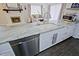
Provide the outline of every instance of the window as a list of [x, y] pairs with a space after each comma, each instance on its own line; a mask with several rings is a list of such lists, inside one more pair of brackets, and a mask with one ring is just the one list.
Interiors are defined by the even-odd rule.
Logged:
[[42, 15], [41, 14], [41, 5], [33, 4], [31, 4], [31, 15], [36, 14]]
[[58, 22], [60, 15], [62, 4], [52, 4], [50, 7], [50, 11], [51, 19], [49, 20], [53, 20], [51, 21], [55, 22], [53, 21]]

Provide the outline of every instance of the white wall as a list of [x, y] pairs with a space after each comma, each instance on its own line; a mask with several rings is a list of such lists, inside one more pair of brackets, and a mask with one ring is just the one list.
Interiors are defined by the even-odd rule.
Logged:
[[[21, 16], [21, 19], [22, 23], [28, 22], [27, 21], [28, 16], [29, 18], [30, 12], [30, 7], [29, 6], [31, 5], [27, 4], [22, 3], [24, 4], [20, 4], [23, 5], [22, 9], [23, 7], [23, 11], [21, 13], [17, 11], [11, 11], [7, 13], [4, 11], [3, 10], [5, 7], [6, 9], [5, 3], [0, 3], [0, 34], [3, 32], [7, 31], [7, 30], [11, 28], [7, 26], [5, 26], [3, 25], [9, 23], [7, 24], [11, 24], [11, 20], [10, 17], [13, 16]], [[26, 11], [24, 8], [26, 5]]]
[[[27, 20], [29, 13], [27, 13], [31, 11], [27, 9], [29, 9], [27, 4], [21, 4], [22, 6], [23, 11], [21, 13], [18, 11], [9, 11], [7, 14], [6, 12], [1, 10], [0, 12], [2, 13], [0, 15], [1, 19], [4, 19], [2, 20], [0, 20], [1, 23], [0, 24], [2, 23], [3, 25], [3, 22], [7, 22], [9, 24], [13, 23], [11, 22], [11, 18], [9, 17], [16, 16], [20, 16], [21, 20], [21, 23], [25, 23]], [[1, 7], [0, 9], [3, 9], [7, 7], [6, 6], [5, 4], [0, 4], [0, 8]], [[26, 10], [23, 8], [26, 7]], [[14, 4], [13, 2], [14, 6], [16, 5]], [[10, 3], [9, 5], [11, 5]], [[13, 6], [13, 5], [12, 4], [12, 6]]]

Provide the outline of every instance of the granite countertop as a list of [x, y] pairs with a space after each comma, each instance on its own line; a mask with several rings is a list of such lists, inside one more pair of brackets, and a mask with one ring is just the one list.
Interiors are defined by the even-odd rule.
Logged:
[[11, 27], [10, 29], [5, 32], [4, 31], [1, 37], [0, 35], [0, 43], [1, 43], [14, 40], [21, 38], [26, 37], [37, 34], [43, 33], [49, 31], [57, 30], [57, 29], [65, 27], [65, 26], [74, 24], [75, 23], [64, 24], [66, 23], [62, 23], [57, 25], [55, 24], [48, 24], [36, 25], [37, 26], [30, 24], [26, 24], [18, 26]]

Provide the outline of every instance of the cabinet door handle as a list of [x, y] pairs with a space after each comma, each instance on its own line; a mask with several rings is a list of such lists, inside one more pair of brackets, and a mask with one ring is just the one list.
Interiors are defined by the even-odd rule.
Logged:
[[57, 39], [57, 35], [58, 35], [56, 32], [54, 35], [53, 33], [52, 44], [54, 44], [55, 43]]

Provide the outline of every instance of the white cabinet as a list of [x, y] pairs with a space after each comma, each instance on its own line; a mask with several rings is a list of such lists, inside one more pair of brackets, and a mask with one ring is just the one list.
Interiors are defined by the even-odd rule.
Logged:
[[15, 56], [13, 52], [10, 50], [6, 51], [5, 52], [0, 54], [0, 56]]
[[40, 42], [39, 42], [40, 44], [39, 49], [40, 47], [40, 51], [42, 51], [50, 47], [55, 44], [57, 37], [57, 33], [54, 32], [56, 31], [49, 31], [51, 32], [41, 33], [40, 36]]
[[40, 50], [41, 51], [42, 51], [60, 42], [70, 37], [71, 36], [73, 36], [74, 29], [74, 25], [70, 25], [66, 26], [62, 28], [55, 30], [43, 33], [40, 34], [39, 46]]
[[57, 42], [58, 43], [72, 36], [73, 36], [74, 32], [75, 25], [73, 24], [74, 25], [70, 25], [66, 26], [63, 28], [57, 30], [58, 33]]
[[43, 33], [40, 34], [40, 51], [42, 51], [60, 42], [66, 39], [67, 38], [68, 38], [67, 34], [68, 36], [66, 27], [63, 28], [55, 30], [49, 32]]
[[73, 36], [75, 27], [74, 23], [73, 25], [71, 25], [67, 26], [67, 37]]
[[75, 27], [74, 31], [75, 31], [73, 36], [76, 38], [79, 38], [79, 23], [78, 23], [74, 25], [76, 26]]
[[57, 30], [58, 34], [57, 41], [56, 42], [58, 43], [66, 39], [67, 34], [66, 29], [65, 27]]
[[74, 32], [74, 27], [76, 26], [72, 25], [67, 25], [69, 26], [65, 26], [65, 27], [58, 30], [57, 29], [58, 33], [57, 42], [58, 43], [72, 36], [73, 36]]
[[9, 43], [4, 43], [0, 45], [0, 56], [14, 56], [15, 55]]
[[40, 43], [39, 41], [40, 45], [40, 51], [42, 51], [46, 49], [52, 45], [52, 41], [51, 34], [50, 32], [45, 32], [47, 33], [41, 33], [40, 36]]

